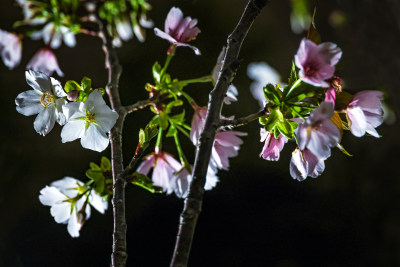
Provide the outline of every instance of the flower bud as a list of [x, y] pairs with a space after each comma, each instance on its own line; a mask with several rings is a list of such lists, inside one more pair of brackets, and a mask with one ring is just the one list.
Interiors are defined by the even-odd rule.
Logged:
[[67, 99], [70, 101], [75, 101], [79, 96], [79, 91], [75, 90], [74, 91], [70, 91], [67, 95]]

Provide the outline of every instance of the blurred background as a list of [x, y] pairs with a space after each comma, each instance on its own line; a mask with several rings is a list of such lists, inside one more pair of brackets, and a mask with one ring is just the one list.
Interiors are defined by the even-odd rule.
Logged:
[[[342, 48], [343, 56], [337, 70], [344, 81], [344, 88], [353, 93], [367, 89], [383, 89], [388, 95], [388, 105], [396, 113], [378, 129], [383, 138], [366, 137], [358, 139], [346, 131], [341, 144], [355, 157], [349, 158], [337, 149], [333, 150], [322, 176], [300, 182], [292, 179], [289, 173], [289, 163], [294, 144], [286, 144], [279, 162], [268, 162], [258, 157], [263, 144], [259, 142], [259, 127], [256, 122], [238, 129], [248, 133], [238, 157], [231, 159], [231, 170], [219, 172], [220, 181], [215, 189], [206, 193], [193, 244], [189, 266], [398, 266], [400, 262], [400, 124], [393, 116], [399, 116], [400, 98], [400, 2], [396, 0], [326, 0], [317, 2], [316, 24], [323, 41], [332, 41]], [[109, 266], [112, 240], [112, 209], [102, 215], [93, 210], [92, 216], [83, 227], [79, 238], [74, 239], [69, 236], [65, 225], [56, 224], [47, 207], [41, 205], [38, 199], [40, 189], [57, 180], [69, 175], [86, 182], [84, 175], [90, 162], [99, 162], [102, 155], [109, 156], [109, 148], [101, 154], [83, 149], [78, 141], [62, 145], [60, 135], [61, 127], [56, 126], [46, 138], [39, 135], [33, 129], [33, 117], [26, 117], [16, 112], [14, 100], [19, 93], [30, 89], [25, 80], [24, 70], [27, 62], [44, 43], [25, 39], [24, 43], [22, 64], [12, 72], [0, 63], [0, 130], [0, 266]], [[212, 69], [229, 33], [233, 30], [248, 0], [183, 0], [153, 1], [150, 16], [156, 27], [163, 28], [166, 15], [172, 6], [180, 7], [186, 16], [197, 18], [202, 31], [192, 43], [201, 50], [203, 56], [195, 56], [191, 49], [179, 48], [168, 70], [175, 78], [186, 79], [207, 75]], [[250, 62], [266, 61], [280, 73], [283, 80], [287, 79], [293, 57], [305, 32], [295, 33], [291, 27], [292, 0], [272, 0], [255, 22], [242, 48], [240, 56], [243, 60], [234, 83], [239, 90], [239, 101], [223, 109], [224, 115], [242, 116], [258, 111], [259, 107], [249, 92], [250, 80], [245, 73]], [[175, 196], [155, 195], [131, 185], [126, 190], [128, 234], [128, 266], [168, 266], [173, 251], [178, 222], [183, 202]], [[143, 44], [134, 39], [126, 43], [118, 51], [123, 69], [120, 86], [123, 104], [130, 104], [147, 97], [144, 84], [152, 81], [151, 66], [155, 61], [164, 62], [168, 42], [154, 36], [153, 30], [147, 30], [147, 41]], [[55, 52], [65, 76], [59, 79], [63, 84], [68, 80], [80, 80], [84, 75], [92, 78], [94, 88], [105, 86], [107, 79], [101, 41], [92, 37], [78, 35], [78, 45], [72, 49], [64, 45]], [[147, 109], [135, 113], [126, 120], [124, 131], [124, 160], [130, 160], [136, 146], [138, 129], [144, 126], [153, 114]], [[11, 32], [13, 21], [23, 18], [20, 9], [10, 0], [1, 0], [0, 28]], [[202, 105], [206, 105], [211, 84], [188, 86], [186, 90]], [[193, 161], [194, 147], [182, 137], [187, 155]], [[177, 155], [171, 142], [164, 145], [165, 150]], [[312, 13], [315, 3], [309, 1], [308, 12]], [[192, 114], [188, 112], [189, 123]]]

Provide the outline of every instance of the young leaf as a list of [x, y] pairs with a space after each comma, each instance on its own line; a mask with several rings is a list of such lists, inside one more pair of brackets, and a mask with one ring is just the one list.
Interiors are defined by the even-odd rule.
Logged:
[[111, 169], [111, 163], [109, 159], [107, 157], [103, 156], [101, 159], [101, 162], [100, 167], [103, 172], [110, 171]]
[[308, 39], [312, 41], [317, 44], [319, 44], [321, 43], [321, 39], [320, 35], [317, 30], [315, 24], [315, 19], [316, 9], [315, 7], [311, 22], [309, 28], [307, 36], [307, 40]]
[[160, 79], [161, 77], [160, 73], [161, 71], [161, 67], [158, 62], [155, 62], [152, 68], [153, 77], [156, 83], [160, 83]]
[[135, 172], [132, 176], [128, 177], [128, 182], [143, 188], [144, 189], [152, 193], [162, 193], [163, 191], [163, 189], [161, 187], [157, 186], [155, 186], [153, 182], [150, 178], [143, 174]]
[[65, 92], [68, 93], [72, 91], [81, 91], [82, 89], [80, 85], [75, 81], [71, 80], [70, 80], [66, 82], [64, 88]]
[[86, 92], [90, 90], [91, 88], [91, 79], [87, 77], [83, 77], [81, 81], [81, 86], [82, 90]]

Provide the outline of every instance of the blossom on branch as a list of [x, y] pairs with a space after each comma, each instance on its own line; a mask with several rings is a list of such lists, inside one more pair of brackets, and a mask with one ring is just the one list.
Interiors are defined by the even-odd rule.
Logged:
[[186, 43], [192, 40], [196, 39], [196, 37], [200, 31], [199, 27], [195, 27], [198, 21], [189, 17], [184, 17], [182, 11], [178, 8], [172, 7], [167, 16], [164, 27], [164, 32], [157, 28], [154, 29], [155, 35], [159, 37], [169, 41], [172, 45], [189, 47], [194, 51], [196, 55], [200, 55], [199, 49]]
[[286, 138], [281, 134], [278, 139], [275, 139], [274, 134], [269, 131], [267, 131], [263, 128], [260, 129], [261, 142], [265, 142], [264, 146], [259, 156], [266, 160], [273, 161], [278, 161], [280, 156], [280, 152], [281, 152], [285, 143], [287, 143], [288, 139]]
[[66, 125], [62, 129], [61, 135], [63, 143], [72, 141], [80, 138], [82, 146], [85, 148], [100, 152], [107, 148], [109, 141], [106, 133], [110, 131], [115, 124], [118, 117], [118, 113], [108, 107], [103, 98], [100, 90], [96, 89], [88, 97], [85, 102], [73, 102], [69, 103], [63, 107], [63, 111], [66, 117], [67, 121]]
[[60, 68], [58, 64], [57, 58], [52, 50], [46, 47], [45, 47], [36, 52], [35, 54], [29, 62], [27, 66], [27, 69], [31, 69], [36, 71], [40, 71], [48, 75], [53, 75], [53, 74], [55, 70], [59, 77], [60, 76], [64, 76], [64, 75]]
[[364, 136], [366, 132], [371, 135], [378, 138], [380, 137], [378, 133], [375, 128], [382, 124], [383, 120], [383, 111], [382, 107], [381, 100], [383, 100], [383, 93], [379, 91], [365, 90], [367, 91], [362, 91], [354, 95], [353, 99], [347, 107], [346, 112], [348, 119], [349, 123], [349, 127], [352, 134], [358, 137]]
[[298, 142], [299, 147], [302, 151], [306, 148], [316, 156], [325, 159], [329, 157], [331, 153], [330, 148], [335, 146], [339, 143], [341, 136], [340, 132], [337, 126], [330, 120], [334, 113], [333, 104], [330, 102], [322, 102], [319, 107], [312, 111], [310, 115], [304, 123], [300, 124], [296, 130], [296, 134]]
[[31, 71], [26, 71], [26, 81], [34, 90], [29, 90], [19, 94], [15, 100], [17, 106], [16, 108], [18, 112], [26, 116], [38, 114], [34, 122], [34, 128], [39, 134], [44, 135], [48, 134], [52, 129], [56, 121], [61, 125], [65, 125], [65, 117], [62, 111], [62, 107], [66, 104], [66, 100], [62, 97], [66, 97], [66, 93], [64, 92], [60, 83], [52, 77], [49, 77], [43, 73], [30, 70]]
[[4, 31], [0, 29], [0, 53], [4, 64], [10, 69], [12, 69], [19, 65], [19, 64], [21, 60], [22, 46], [21, 39], [18, 35]]
[[34, 40], [42, 39], [46, 45], [49, 45], [52, 49], [56, 49], [60, 47], [63, 41], [69, 47], [75, 47], [76, 43], [75, 35], [68, 27], [61, 25], [56, 26], [54, 22], [49, 22], [44, 26], [42, 30], [34, 32], [29, 36]]
[[56, 222], [59, 223], [68, 224], [67, 228], [69, 233], [73, 237], [79, 237], [79, 231], [86, 220], [90, 218], [91, 212], [89, 203], [103, 215], [108, 206], [108, 202], [103, 200], [100, 195], [99, 195], [92, 190], [89, 195], [88, 190], [81, 181], [78, 180], [71, 177], [65, 177], [62, 179], [54, 182], [44, 188], [40, 192], [39, 200], [42, 204], [51, 207], [50, 211]]
[[334, 75], [335, 67], [342, 55], [342, 51], [336, 44], [329, 42], [322, 43], [318, 45], [311, 41], [306, 39], [303, 39], [300, 44], [300, 46], [295, 57], [295, 62], [296, 66], [300, 69], [299, 75], [303, 81], [314, 86], [321, 87], [327, 87], [330, 85], [325, 81], [330, 78]]
[[253, 96], [259, 103], [260, 107], [264, 107], [265, 103], [265, 98], [263, 89], [268, 83], [275, 84], [280, 83], [281, 79], [279, 73], [265, 62], [255, 62], [250, 64], [249, 63], [247, 70], [247, 74], [250, 78], [254, 80], [250, 85], [250, 89]]
[[170, 194], [176, 190], [176, 178], [175, 173], [182, 169], [182, 165], [169, 154], [161, 151], [150, 154], [146, 158], [137, 169], [136, 172], [148, 175], [151, 169], [153, 169], [152, 178], [154, 185], [162, 187], [164, 192]]
[[[190, 185], [192, 181], [192, 173], [191, 175], [185, 167], [183, 170], [176, 175], [176, 186], [174, 187], [174, 191], [177, 196], [181, 198], [186, 198], [187, 194], [188, 194]], [[217, 175], [217, 169], [211, 162], [208, 167], [206, 177], [206, 181], [204, 187], [205, 190], [210, 190], [215, 187], [219, 179]]]
[[310, 150], [306, 149], [302, 151], [298, 147], [293, 151], [290, 165], [290, 173], [293, 178], [299, 181], [303, 181], [305, 179], [309, 176], [315, 178], [321, 175], [325, 168], [324, 159], [313, 154]]

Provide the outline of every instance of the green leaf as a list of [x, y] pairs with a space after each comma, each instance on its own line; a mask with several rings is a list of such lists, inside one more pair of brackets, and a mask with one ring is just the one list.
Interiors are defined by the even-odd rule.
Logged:
[[109, 159], [107, 157], [103, 156], [101, 159], [101, 163], [100, 165], [101, 169], [103, 172], [110, 171], [111, 169], [111, 163]]
[[346, 155], [352, 157], [353, 155], [346, 151], [342, 145], [341, 144], [337, 144], [337, 147]]
[[91, 161], [89, 165], [92, 170], [101, 171], [101, 168], [96, 164], [92, 162]]
[[278, 122], [277, 125], [278, 130], [279, 128], [280, 133], [284, 135], [287, 139], [291, 139], [293, 137], [294, 133], [294, 131], [292, 126], [286, 119], [282, 119], [284, 120]]
[[315, 24], [316, 7], [315, 9], [314, 7], [314, 12], [312, 18], [309, 28], [307, 36], [307, 40], [308, 39], [312, 41], [317, 44], [319, 44], [321, 43], [321, 39], [320, 35], [317, 30]]
[[82, 89], [80, 85], [75, 81], [71, 80], [70, 80], [66, 82], [64, 88], [65, 92], [68, 93], [72, 91], [81, 91]]
[[161, 187], [155, 186], [152, 180], [147, 176], [143, 174], [136, 172], [132, 175], [132, 176], [128, 178], [128, 181], [133, 184], [143, 188], [144, 189], [152, 193], [162, 193], [163, 191], [163, 189]]
[[183, 110], [183, 112], [179, 114], [175, 115], [171, 117], [170, 116], [170, 121], [173, 121], [174, 123], [181, 124], [184, 122], [185, 116], [185, 110]]
[[95, 187], [95, 191], [100, 194], [102, 194], [105, 188], [105, 180], [103, 179], [104, 180], [100, 180], [96, 181]]
[[81, 86], [83, 91], [88, 92], [91, 88], [91, 79], [87, 77], [83, 77], [81, 81]]
[[167, 114], [164, 112], [163, 112], [159, 114], [159, 118], [158, 123], [160, 127], [164, 130], [166, 130], [168, 127], [169, 123]]
[[153, 77], [156, 83], [160, 83], [161, 76], [160, 71], [161, 73], [161, 67], [159, 63], [157, 62], [156, 61], [152, 68]]
[[85, 173], [88, 178], [96, 182], [100, 180], [104, 179], [104, 176], [102, 171], [90, 169], [85, 172], [87, 173]]
[[264, 92], [264, 94], [269, 103], [276, 104], [274, 105], [279, 105], [280, 103], [281, 91], [276, 88], [273, 84], [269, 83], [263, 88]]
[[177, 133], [177, 129], [172, 123], [171, 126], [170, 126], [168, 131], [166, 135], [166, 137], [172, 137], [176, 135]]
[[294, 82], [298, 80], [298, 77], [295, 63], [293, 62], [295, 61], [292, 61], [292, 65], [289, 81], [289, 86], [292, 86]]
[[165, 111], [166, 115], [167, 113], [168, 115], [173, 107], [181, 106], [183, 105], [183, 101], [179, 99], [172, 101], [167, 104]]
[[266, 122], [264, 126], [266, 130], [271, 131], [275, 128], [278, 122], [282, 119], [283, 119], [283, 115], [282, 114], [279, 110], [280, 109], [271, 109], [270, 112], [270, 114], [267, 121]]

